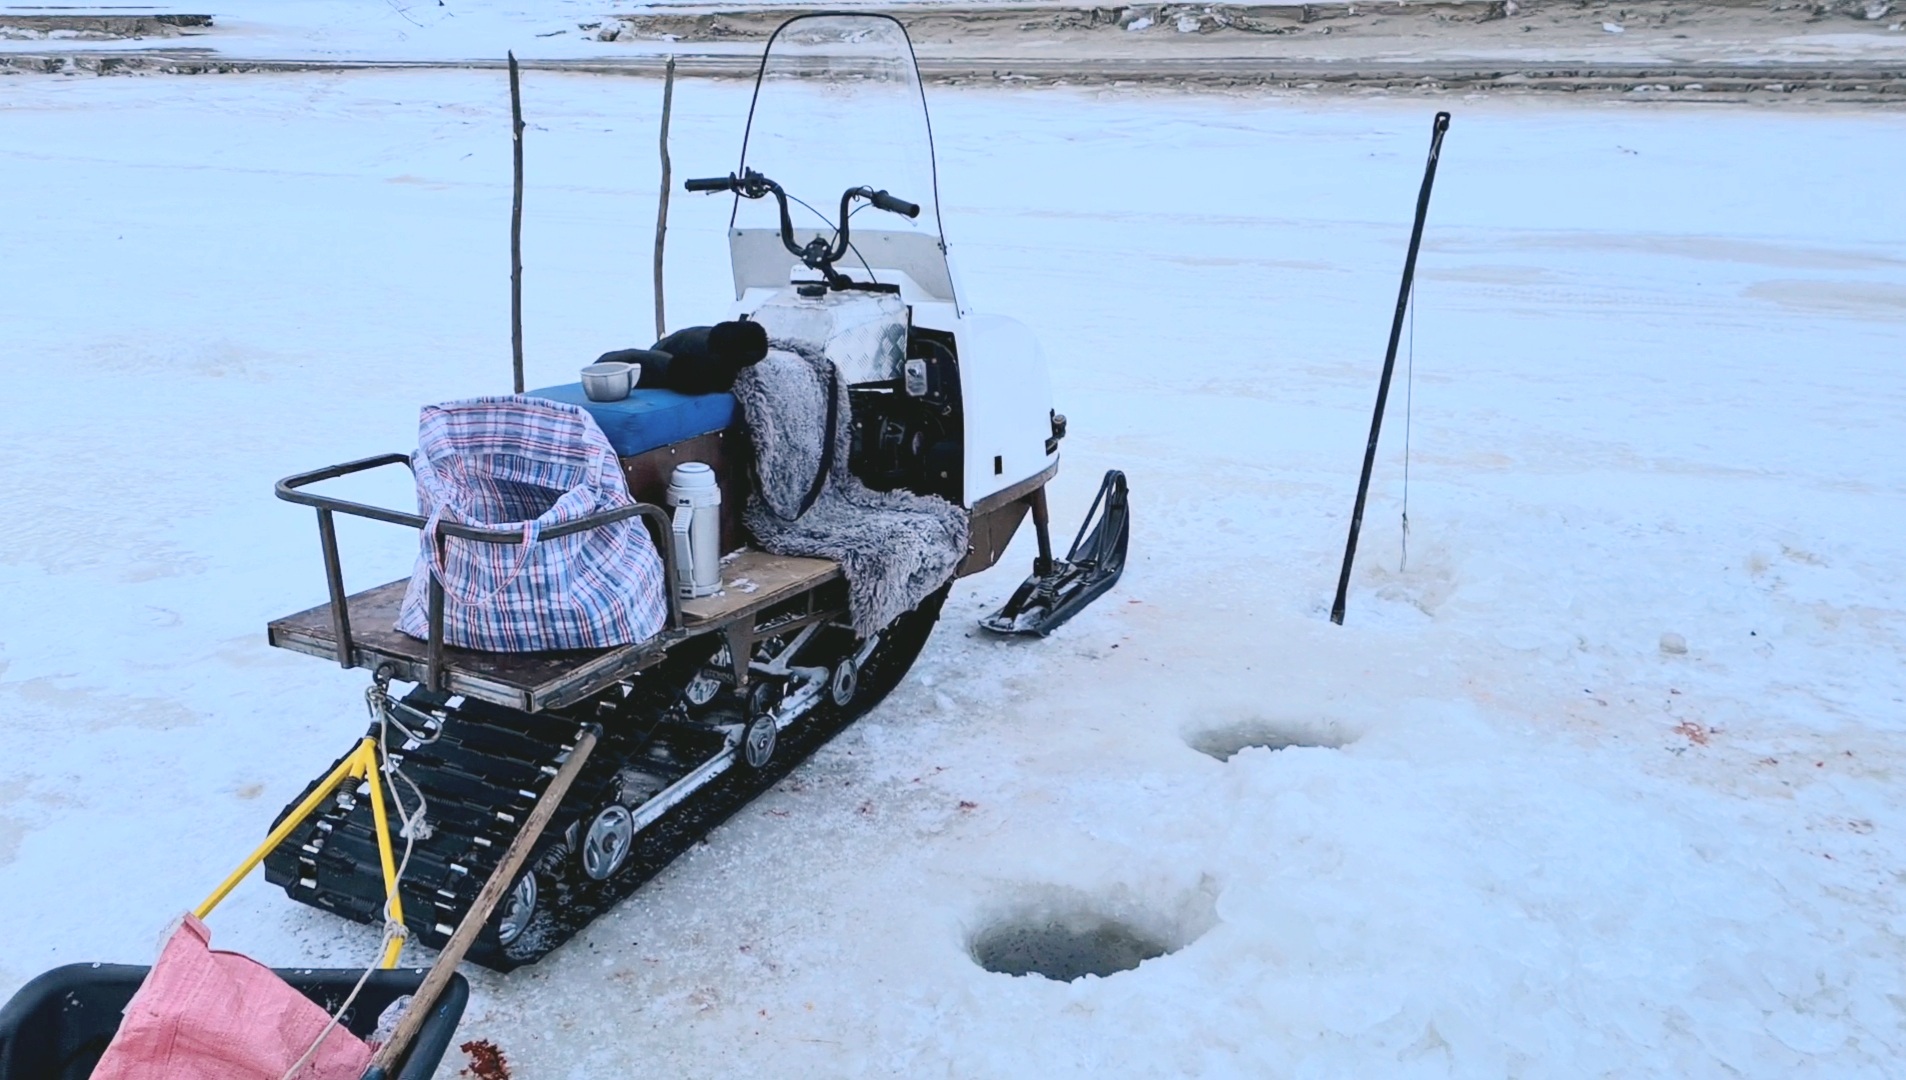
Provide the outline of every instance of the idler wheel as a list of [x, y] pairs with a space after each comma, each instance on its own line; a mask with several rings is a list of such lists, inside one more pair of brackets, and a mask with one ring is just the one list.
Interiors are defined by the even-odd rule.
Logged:
[[511, 890], [500, 900], [493, 918], [499, 945], [508, 946], [519, 938], [535, 916], [538, 902], [538, 888], [534, 871], [526, 871]]

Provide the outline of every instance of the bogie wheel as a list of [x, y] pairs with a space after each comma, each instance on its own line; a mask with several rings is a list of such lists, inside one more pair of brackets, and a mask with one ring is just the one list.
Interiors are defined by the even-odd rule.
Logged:
[[704, 709], [716, 698], [722, 688], [722, 684], [718, 676], [708, 669], [701, 669], [689, 677], [683, 689], [682, 695], [686, 703], [693, 709]]
[[835, 664], [830, 677], [829, 696], [835, 706], [845, 708], [851, 704], [858, 690], [859, 680], [859, 666], [854, 655], [850, 655]]
[[579, 856], [584, 873], [593, 880], [602, 881], [610, 877], [623, 865], [633, 848], [635, 825], [630, 811], [619, 803], [611, 802], [590, 818], [581, 840]]
[[743, 761], [751, 769], [760, 770], [766, 767], [773, 756], [778, 738], [778, 730], [776, 722], [772, 715], [764, 713], [756, 715], [744, 728], [739, 750]]

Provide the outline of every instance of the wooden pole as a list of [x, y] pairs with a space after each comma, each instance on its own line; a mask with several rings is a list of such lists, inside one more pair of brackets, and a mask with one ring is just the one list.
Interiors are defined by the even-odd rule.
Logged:
[[384, 1044], [363, 1076], [363, 1080], [388, 1080], [408, 1045], [416, 1036], [461, 961], [485, 925], [493, 908], [514, 882], [535, 843], [597, 744], [598, 730], [592, 726], [585, 730], [544, 792], [421, 983], [388, 1042]]
[[1380, 429], [1410, 296], [1414, 272], [1442, 142], [1450, 120], [1448, 112], [1438, 112], [1433, 122], [1432, 141], [1416, 208], [1412, 234], [1409, 242], [1401, 285], [1366, 448], [1359, 485], [1349, 528], [1344, 559], [1330, 617], [1332, 622], [1339, 625], [1343, 622], [1355, 552], [1379, 438]]
[[511, 300], [513, 379], [514, 392], [521, 395], [525, 388], [523, 349], [521, 276], [521, 235], [524, 183], [523, 150], [524, 122], [522, 116], [518, 65], [512, 51], [508, 55], [508, 66], [513, 125], [513, 201], [511, 223]]
[[664, 99], [660, 123], [660, 149], [661, 177], [653, 264], [655, 337], [657, 341], [666, 336], [666, 323], [664, 307], [664, 254], [671, 181], [671, 165], [668, 147], [673, 85], [676, 61], [672, 54], [667, 61], [665, 72]]

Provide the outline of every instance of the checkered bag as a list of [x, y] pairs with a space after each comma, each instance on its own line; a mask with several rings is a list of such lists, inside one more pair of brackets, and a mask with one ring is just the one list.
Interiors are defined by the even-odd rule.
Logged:
[[[435, 575], [445, 591], [444, 641], [454, 646], [487, 651], [516, 652], [601, 648], [644, 641], [662, 628], [667, 611], [663, 564], [642, 521], [636, 518], [538, 543], [539, 533], [556, 526], [632, 503], [618, 458], [592, 417], [578, 406], [522, 396], [493, 396], [429, 406], [421, 411], [419, 449], [412, 459], [421, 512], [429, 521], [395, 628], [418, 639], [428, 636], [429, 579]], [[521, 532], [521, 543], [497, 544], [449, 537], [440, 558], [433, 540], [438, 521]]]

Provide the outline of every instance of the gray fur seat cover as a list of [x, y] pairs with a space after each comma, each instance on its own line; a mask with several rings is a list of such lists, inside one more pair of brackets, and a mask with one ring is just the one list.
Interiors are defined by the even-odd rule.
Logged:
[[827, 418], [826, 395], [832, 364], [798, 345], [776, 341], [765, 359], [742, 372], [733, 386], [754, 441], [758, 484], [745, 509], [745, 523], [762, 549], [777, 554], [831, 558], [841, 563], [848, 586], [851, 619], [855, 632], [864, 638], [915, 606], [951, 578], [967, 551], [969, 526], [966, 510], [943, 499], [904, 491], [878, 492], [868, 488], [850, 473], [851, 414], [846, 383], [837, 384], [836, 449], [827, 481], [807, 513], [799, 513], [819, 468]]

